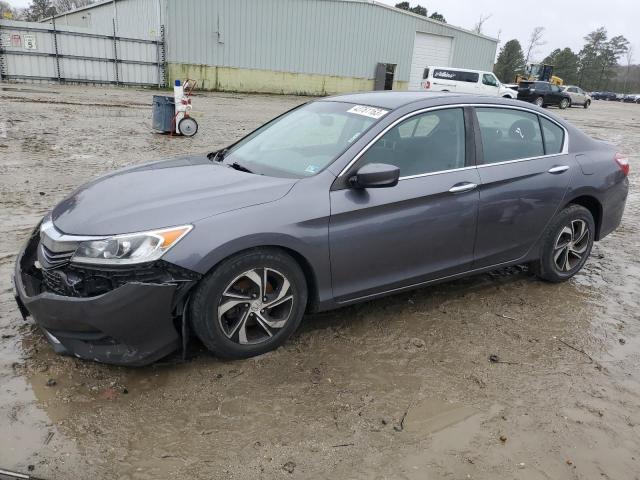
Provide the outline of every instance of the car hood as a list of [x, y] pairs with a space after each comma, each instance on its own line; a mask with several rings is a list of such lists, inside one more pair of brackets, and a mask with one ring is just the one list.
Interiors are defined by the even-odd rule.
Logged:
[[269, 177], [239, 171], [222, 164], [213, 163], [204, 155], [178, 158], [131, 167], [108, 174], [81, 187], [55, 207], [52, 213], [52, 220], [57, 229], [68, 234], [100, 236], [141, 231], [193, 223], [200, 219], [230, 211], [277, 200], [287, 194], [297, 180], [293, 179]]

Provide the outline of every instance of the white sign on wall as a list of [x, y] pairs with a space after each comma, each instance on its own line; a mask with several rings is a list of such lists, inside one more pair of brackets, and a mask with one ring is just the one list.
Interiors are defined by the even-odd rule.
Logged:
[[23, 42], [25, 50], [26, 49], [33, 50], [37, 50], [37, 47], [35, 35], [25, 34], [23, 38]]

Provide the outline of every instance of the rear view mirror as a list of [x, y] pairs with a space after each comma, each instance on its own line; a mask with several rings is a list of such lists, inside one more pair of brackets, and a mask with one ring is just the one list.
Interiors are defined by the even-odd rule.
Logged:
[[400, 169], [394, 165], [375, 163], [362, 166], [357, 173], [349, 178], [349, 184], [354, 188], [383, 188], [397, 186], [400, 174]]

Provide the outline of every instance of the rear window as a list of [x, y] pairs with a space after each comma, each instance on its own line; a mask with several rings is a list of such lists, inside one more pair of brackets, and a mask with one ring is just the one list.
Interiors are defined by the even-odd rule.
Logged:
[[477, 83], [479, 78], [479, 73], [473, 72], [463, 71], [459, 71], [444, 69], [435, 69], [433, 75], [433, 79], [440, 79], [458, 81], [464, 82]]

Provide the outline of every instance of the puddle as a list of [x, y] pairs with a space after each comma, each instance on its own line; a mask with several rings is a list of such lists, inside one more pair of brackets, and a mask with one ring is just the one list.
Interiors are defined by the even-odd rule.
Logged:
[[411, 433], [430, 434], [434, 433], [456, 424], [480, 412], [475, 408], [455, 403], [451, 403], [436, 399], [428, 399], [421, 401], [409, 409], [404, 420], [404, 430]]

